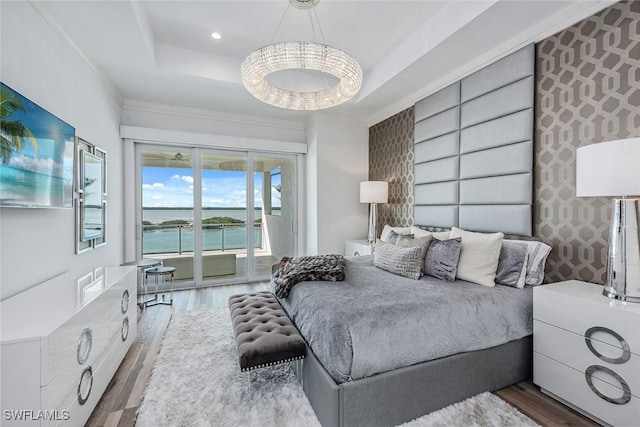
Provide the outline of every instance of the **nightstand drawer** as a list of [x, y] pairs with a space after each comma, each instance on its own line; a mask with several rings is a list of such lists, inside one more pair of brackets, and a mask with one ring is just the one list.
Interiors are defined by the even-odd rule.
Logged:
[[[637, 426], [640, 419], [640, 399], [631, 395], [626, 404], [618, 404], [612, 403], [598, 396], [588, 385], [584, 373], [580, 372], [538, 353], [534, 351], [534, 382], [542, 388], [566, 401], [595, 415], [604, 422], [617, 426]], [[592, 380], [595, 388], [605, 395], [614, 398], [620, 398], [624, 396], [622, 390], [603, 382], [596, 378]]]
[[[629, 386], [632, 395], [640, 398], [640, 357], [632, 353], [625, 363], [609, 363], [596, 356], [588, 347], [584, 337], [534, 319], [534, 329], [533, 338], [535, 351], [581, 372], [585, 372], [589, 366], [598, 365], [606, 367], [617, 373]], [[616, 359], [620, 358], [624, 352], [619, 348], [593, 340], [591, 344], [594, 349], [605, 357]], [[620, 389], [620, 383], [610, 375], [602, 371], [596, 371], [593, 376]]]
[[[601, 295], [602, 286], [576, 281], [568, 281], [534, 288], [534, 319], [562, 328], [583, 336], [592, 327], [602, 327], [614, 331], [627, 343], [632, 354], [640, 355], [640, 305], [615, 301]], [[597, 331], [591, 334], [591, 338], [617, 347], [621, 347], [619, 340], [612, 335], [601, 331]]]

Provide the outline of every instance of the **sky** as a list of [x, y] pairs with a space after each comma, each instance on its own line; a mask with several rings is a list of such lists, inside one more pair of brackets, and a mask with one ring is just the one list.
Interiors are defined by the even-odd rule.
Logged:
[[[143, 207], [193, 207], [193, 191], [194, 185], [193, 170], [186, 168], [148, 167], [143, 167], [142, 173], [143, 191]], [[236, 171], [202, 170], [203, 181], [202, 200], [202, 207], [246, 207], [246, 172]], [[262, 174], [256, 173], [254, 177], [254, 199], [255, 207], [262, 207]]]

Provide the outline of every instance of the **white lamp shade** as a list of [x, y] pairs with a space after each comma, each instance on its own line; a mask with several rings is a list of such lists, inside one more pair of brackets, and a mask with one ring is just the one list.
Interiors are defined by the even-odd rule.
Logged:
[[578, 148], [576, 163], [576, 197], [623, 196], [635, 196], [640, 195], [640, 138], [625, 139], [598, 143]]
[[388, 183], [384, 181], [366, 181], [360, 183], [360, 203], [388, 203]]

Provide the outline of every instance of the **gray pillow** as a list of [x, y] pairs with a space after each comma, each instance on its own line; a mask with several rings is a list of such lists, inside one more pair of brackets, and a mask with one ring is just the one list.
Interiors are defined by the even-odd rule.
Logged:
[[374, 266], [392, 273], [417, 280], [421, 277], [421, 273], [424, 262], [424, 258], [421, 257], [422, 251], [422, 247], [412, 247], [406, 248], [378, 241], [376, 244], [374, 254]]
[[400, 235], [393, 230], [388, 233], [385, 243], [387, 243], [395, 245], [397, 240]]
[[534, 286], [542, 284], [544, 277], [544, 273], [546, 260], [552, 248], [548, 245], [542, 242], [536, 241], [526, 241], [516, 241], [527, 245], [528, 260], [527, 261], [527, 272], [525, 282], [526, 285], [532, 285]]
[[424, 261], [428, 248], [433, 237], [430, 235], [422, 237], [416, 238], [415, 239], [413, 234], [410, 235], [399, 235], [396, 240], [396, 246], [405, 247], [419, 247], [422, 249], [420, 255], [423, 262], [421, 271], [424, 273]]
[[528, 257], [527, 244], [519, 242], [503, 240], [499, 258], [495, 281], [498, 284], [510, 286], [521, 289], [524, 288], [527, 271], [527, 261]]
[[460, 253], [462, 245], [462, 241], [460, 237], [452, 239], [444, 240], [433, 239], [430, 244], [426, 254], [425, 265], [425, 274], [432, 276], [447, 282], [454, 282], [455, 280]]

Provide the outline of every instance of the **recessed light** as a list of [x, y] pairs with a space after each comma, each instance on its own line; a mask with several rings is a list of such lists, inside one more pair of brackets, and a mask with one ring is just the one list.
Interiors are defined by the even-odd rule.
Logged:
[[212, 38], [216, 40], [220, 40], [222, 38], [221, 34], [217, 32], [213, 32], [211, 35]]

